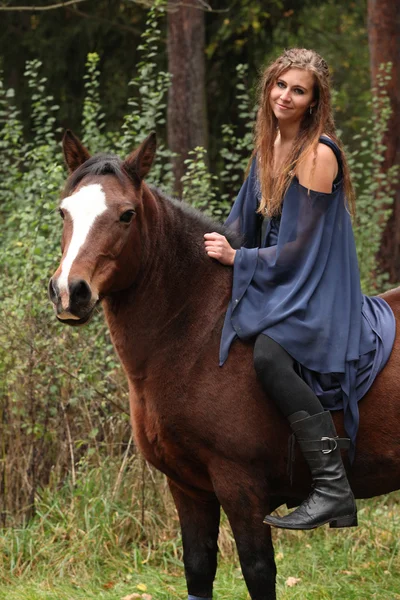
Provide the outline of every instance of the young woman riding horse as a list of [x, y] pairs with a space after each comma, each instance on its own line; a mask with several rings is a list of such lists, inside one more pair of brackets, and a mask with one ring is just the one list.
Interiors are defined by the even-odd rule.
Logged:
[[[259, 110], [256, 124], [255, 149], [249, 175], [238, 196], [226, 224], [244, 237], [243, 247], [236, 251], [220, 233], [209, 233], [204, 236], [207, 255], [226, 265], [233, 265], [232, 297], [226, 317], [221, 342], [220, 364], [224, 364], [233, 339], [255, 337], [254, 364], [260, 383], [288, 420], [312, 474], [313, 490], [307, 499], [292, 513], [283, 517], [265, 516], [265, 524], [292, 529], [311, 529], [329, 522], [332, 527], [357, 526], [357, 509], [341, 458], [340, 449], [350, 445], [350, 459], [353, 455], [358, 425], [358, 400], [365, 394], [388, 359], [393, 344], [395, 328], [392, 310], [382, 298], [369, 298], [362, 295], [355, 247], [349, 211], [354, 215], [354, 194], [346, 159], [335, 132], [331, 106], [329, 73], [327, 63], [313, 50], [291, 49], [283, 53], [265, 72], [261, 81]], [[350, 438], [338, 438], [329, 410], [344, 409], [346, 431]]]

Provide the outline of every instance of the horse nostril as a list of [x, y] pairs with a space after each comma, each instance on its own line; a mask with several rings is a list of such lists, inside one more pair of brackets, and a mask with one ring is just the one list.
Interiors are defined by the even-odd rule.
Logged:
[[51, 277], [48, 287], [48, 292], [50, 300], [55, 304], [57, 303], [58, 299], [58, 291], [55, 283]]
[[89, 285], [86, 281], [82, 280], [71, 282], [69, 287], [70, 295], [70, 306], [86, 304], [90, 301], [92, 296], [92, 292]]

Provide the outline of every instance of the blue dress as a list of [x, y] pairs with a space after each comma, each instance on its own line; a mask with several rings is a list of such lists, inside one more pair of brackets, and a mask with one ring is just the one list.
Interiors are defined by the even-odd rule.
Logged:
[[[329, 138], [321, 137], [320, 142], [330, 146], [338, 159], [339, 173], [331, 193], [309, 191], [294, 177], [284, 197], [281, 217], [271, 219], [264, 230], [261, 226], [260, 214], [256, 213], [260, 196], [255, 158], [226, 223], [229, 228], [243, 236], [243, 245], [236, 253], [233, 271], [232, 297], [225, 318], [220, 347], [220, 366], [226, 361], [231, 344], [235, 338], [246, 340], [263, 332], [281, 345], [295, 359], [298, 372], [316, 394], [325, 408], [331, 410], [344, 410], [344, 424], [352, 443], [351, 457], [353, 457], [359, 421], [358, 402], [366, 393], [390, 356], [395, 336], [395, 319], [391, 309], [383, 298], [364, 296], [361, 291], [356, 249], [350, 216], [345, 198], [341, 170], [340, 150]], [[260, 242], [260, 229], [264, 233]]]

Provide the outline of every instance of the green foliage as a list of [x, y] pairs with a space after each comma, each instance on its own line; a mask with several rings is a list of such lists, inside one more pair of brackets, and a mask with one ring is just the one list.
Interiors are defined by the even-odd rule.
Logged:
[[86, 145], [90, 152], [95, 153], [104, 149], [104, 139], [101, 132], [105, 125], [104, 120], [105, 116], [100, 103], [100, 96], [99, 92], [100, 82], [99, 57], [97, 53], [89, 53], [86, 64], [86, 73], [84, 77], [85, 81], [85, 90], [86, 94], [83, 105], [82, 124], [82, 142]]
[[[15, 88], [18, 109], [22, 109], [23, 126], [28, 138], [31, 122], [27, 108], [30, 100], [30, 92], [23, 74], [27, 60], [38, 59], [43, 63], [41, 71], [43, 77], [47, 77], [47, 89], [60, 105], [59, 122], [77, 132], [81, 123], [85, 91], [83, 78], [88, 54], [94, 52], [100, 55], [102, 76], [100, 90], [107, 116], [107, 127], [111, 132], [118, 127], [126, 107], [126, 91], [128, 82], [138, 60], [137, 49], [144, 26], [146, 8], [138, 2], [127, 0], [90, 0], [78, 5], [61, 6], [53, 10], [47, 10], [26, 12], [1, 11], [0, 62], [4, 69], [6, 86]], [[16, 1], [1, 4], [16, 6]], [[58, 4], [51, 1], [37, 4]], [[165, 59], [160, 55], [160, 64]], [[28, 5], [36, 4], [29, 1]]]
[[190, 158], [185, 161], [186, 167], [186, 172], [182, 178], [184, 200], [196, 207], [201, 209], [220, 221], [225, 220], [230, 210], [231, 205], [243, 181], [243, 176], [253, 149], [253, 130], [256, 113], [251, 97], [248, 91], [248, 65], [239, 64], [236, 69], [237, 74], [236, 91], [236, 99], [238, 107], [238, 123], [234, 125], [230, 123], [222, 125], [222, 135], [223, 145], [221, 152], [220, 170], [217, 176], [211, 174], [205, 158], [207, 151], [199, 146], [189, 153]]
[[[61, 169], [53, 166], [56, 147], [53, 130], [54, 124], [52, 98], [45, 95], [45, 80], [39, 78], [39, 62], [27, 63], [26, 74], [29, 86], [32, 90], [32, 118], [35, 138], [31, 144], [24, 143], [21, 135], [13, 139], [6, 137], [10, 171], [4, 174], [5, 182], [6, 211], [2, 212], [4, 234], [0, 244], [0, 366], [2, 393], [0, 398], [1, 430], [1, 481], [3, 492], [1, 500], [3, 517], [5, 523], [10, 500], [26, 499], [29, 494], [22, 480], [24, 468], [28, 474], [38, 469], [36, 450], [46, 448], [45, 439], [49, 434], [45, 426], [52, 412], [57, 413], [56, 395], [48, 393], [53, 381], [47, 379], [49, 368], [45, 361], [41, 361], [46, 346], [41, 325], [42, 318], [46, 319], [42, 298], [45, 294], [43, 278], [55, 253], [55, 242], [51, 243], [52, 215], [60, 182]], [[22, 463], [17, 470], [14, 461], [17, 457]], [[2, 127], [3, 140], [6, 134], [7, 126]], [[14, 179], [16, 168], [20, 176]], [[17, 451], [16, 439], [21, 442]], [[29, 447], [32, 455], [28, 460]]]
[[[292, 1], [270, 0], [267, 4], [254, 0], [234, 0], [205, 15], [209, 127], [210, 133], [209, 160], [212, 165], [218, 163], [223, 144], [221, 138], [221, 124], [228, 122], [238, 123], [233, 82], [237, 63], [249, 64], [248, 89], [252, 89], [262, 66], [287, 46], [311, 46], [322, 53], [331, 67], [338, 96], [336, 117], [346, 143], [351, 146], [351, 135], [358, 130], [359, 117], [367, 115], [366, 101], [369, 85], [369, 63], [366, 19], [367, 1], [346, 2], [342, 0]], [[29, 91], [23, 77], [24, 64], [27, 58], [40, 58], [43, 63], [42, 72], [48, 77], [48, 88], [60, 105], [60, 122], [75, 130], [79, 129], [84, 91], [83, 80], [84, 63], [89, 52], [97, 52], [101, 58], [101, 77], [100, 88], [109, 133], [116, 130], [125, 111], [127, 86], [140, 60], [138, 47], [147, 14], [144, 8], [153, 2], [136, 3], [131, 0], [96, 0], [79, 7], [71, 6], [51, 11], [41, 11], [31, 14], [2, 12], [2, 34], [0, 38], [0, 64], [3, 59], [6, 81], [16, 89], [17, 106], [26, 108], [29, 101]], [[161, 45], [151, 61], [157, 63], [159, 71], [166, 69], [166, 51]], [[22, 115], [25, 131], [30, 127], [30, 117], [25, 109]], [[160, 21], [161, 36], [165, 37], [165, 21]]]
[[36, 148], [47, 145], [51, 148], [55, 146], [54, 136], [55, 132], [54, 127], [56, 119], [53, 113], [59, 109], [59, 106], [54, 104], [54, 97], [51, 95], [46, 95], [46, 78], [40, 76], [39, 72], [42, 65], [39, 60], [32, 60], [27, 62], [25, 73], [29, 88], [32, 89], [31, 104], [32, 129], [34, 136], [34, 142], [32, 146]]
[[2, 161], [1, 166], [5, 174], [13, 160], [17, 162], [20, 158], [19, 150], [23, 136], [22, 126], [19, 117], [20, 112], [16, 108], [11, 102], [14, 98], [14, 90], [10, 89], [6, 91], [3, 81], [2, 74], [0, 71], [0, 125], [2, 158], [7, 162]]
[[[61, 227], [57, 210], [60, 189], [66, 176], [55, 121], [58, 107], [47, 90], [47, 80], [40, 74], [41, 62], [34, 60], [27, 63], [25, 75], [32, 94], [31, 112], [33, 140], [25, 142], [19, 113], [12, 104], [13, 91], [0, 86], [0, 130], [1, 160], [0, 218], [3, 234], [0, 240], [0, 484], [0, 524], [7, 524], [17, 512], [33, 514], [37, 488], [47, 482], [52, 471], [60, 477], [84, 455], [96, 463], [104, 453], [110, 456], [120, 453], [120, 445], [130, 433], [125, 378], [118, 368], [116, 359], [105, 324], [96, 317], [87, 329], [79, 331], [64, 328], [56, 322], [47, 299], [47, 282], [56, 265]], [[135, 143], [157, 125], [162, 113], [157, 105], [167, 88], [161, 92], [158, 86], [163, 77], [153, 80], [156, 69], [144, 70], [160, 32], [155, 26], [159, 13], [153, 7], [145, 34], [143, 69], [136, 83], [142, 86], [140, 98], [145, 109], [144, 118], [132, 112], [126, 120], [136, 124], [138, 129], [130, 132], [130, 142]], [[106, 140], [120, 148], [125, 147], [127, 131], [104, 138], [101, 132], [104, 121], [99, 95], [99, 57], [93, 53], [88, 56], [82, 124], [84, 139], [92, 151], [107, 150]], [[163, 164], [163, 149], [156, 174], [159, 184], [170, 181], [169, 166]], [[130, 110], [139, 109], [139, 105], [131, 103]]]
[[[219, 177], [221, 184], [221, 200], [230, 204], [237, 193], [243, 179], [243, 173], [247, 166], [254, 147], [254, 142], [253, 129], [256, 116], [256, 109], [249, 93], [248, 72], [248, 66], [243, 64], [239, 64], [236, 69], [237, 73], [236, 94], [236, 98], [238, 106], [238, 113], [239, 123], [235, 126], [232, 124], [224, 124], [222, 127], [222, 133], [223, 147], [221, 151], [221, 155], [224, 161], [223, 166]], [[238, 135], [238, 129], [244, 130], [244, 134]]]
[[201, 147], [197, 147], [189, 153], [189, 158], [184, 161], [186, 167], [186, 171], [181, 180], [183, 185], [183, 199], [194, 207], [205, 211], [211, 214], [220, 207], [217, 199], [214, 187], [216, 177], [209, 172], [205, 159], [206, 155], [206, 150]]
[[388, 219], [392, 212], [395, 186], [398, 180], [399, 166], [394, 166], [385, 171], [381, 170], [386, 148], [383, 141], [391, 113], [390, 100], [384, 87], [390, 79], [391, 64], [381, 65], [378, 77], [378, 88], [373, 90], [372, 100], [368, 104], [371, 111], [371, 115], [360, 129], [360, 133], [352, 137], [359, 142], [359, 148], [348, 153], [348, 158], [357, 195], [357, 216], [354, 227], [360, 269], [361, 283], [364, 293], [375, 294], [382, 292], [387, 281], [387, 274], [380, 272], [377, 256], [381, 241], [382, 234]]
[[1, 155], [0, 166], [0, 224], [2, 225], [11, 208], [12, 204], [13, 194], [18, 182], [21, 178], [20, 164], [24, 155], [25, 149], [23, 141], [23, 131], [22, 124], [20, 120], [20, 113], [12, 103], [14, 99], [14, 90], [6, 90], [4, 86], [1, 71], [0, 73], [0, 151]]
[[[160, 41], [162, 33], [160, 27], [160, 20], [165, 14], [165, 0], [156, 0], [149, 11], [146, 23], [146, 29], [142, 36], [142, 42], [137, 49], [141, 51], [141, 59], [137, 66], [137, 75], [128, 83], [137, 93], [127, 101], [131, 111], [126, 115], [122, 127], [122, 135], [117, 145], [119, 153], [126, 154], [139, 145], [148, 134], [155, 130], [162, 131], [165, 125], [166, 97], [171, 79], [170, 74], [159, 69], [156, 60], [160, 52]], [[171, 192], [173, 187], [173, 179], [170, 159], [173, 155], [165, 146], [160, 135], [157, 145], [157, 154], [151, 170], [149, 181], [157, 185], [162, 185], [166, 191]]]

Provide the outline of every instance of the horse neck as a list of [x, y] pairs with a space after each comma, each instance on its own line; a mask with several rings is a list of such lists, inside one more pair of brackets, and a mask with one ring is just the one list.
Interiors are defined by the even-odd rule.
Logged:
[[183, 345], [191, 343], [187, 335], [187, 328], [197, 325], [203, 331], [196, 338], [199, 344], [208, 330], [216, 327], [226, 309], [231, 289], [231, 269], [223, 266], [208, 257], [205, 252], [203, 235], [206, 231], [206, 225], [166, 199], [161, 198], [157, 203], [157, 210], [149, 210], [145, 238], [143, 242], [142, 263], [137, 280], [131, 288], [114, 294], [103, 302], [107, 321], [115, 347], [130, 378], [145, 377], [154, 360], [162, 360], [162, 353], [167, 352], [173, 342]]

